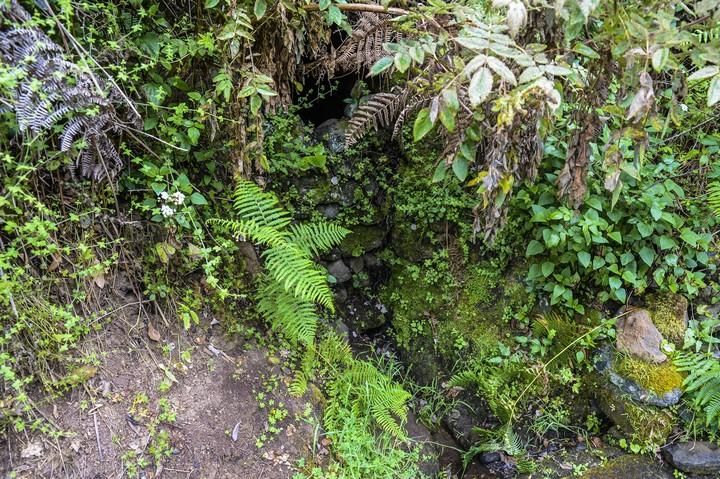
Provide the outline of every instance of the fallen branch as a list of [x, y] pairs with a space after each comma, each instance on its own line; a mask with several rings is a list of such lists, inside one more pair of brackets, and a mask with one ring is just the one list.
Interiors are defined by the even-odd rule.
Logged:
[[[410, 13], [406, 10], [395, 7], [385, 7], [381, 5], [372, 4], [349, 3], [351, 4], [335, 4], [341, 11], [358, 12], [365, 12], [386, 14], [402, 16]], [[319, 11], [319, 4], [310, 4], [303, 7], [308, 11]]]

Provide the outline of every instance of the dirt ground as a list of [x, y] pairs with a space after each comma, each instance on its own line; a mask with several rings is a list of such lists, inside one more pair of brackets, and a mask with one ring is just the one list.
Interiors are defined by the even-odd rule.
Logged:
[[[90, 370], [93, 376], [85, 385], [52, 400], [35, 397], [36, 405], [47, 420], [67, 434], [55, 440], [45, 434], [27, 432], [0, 439], [0, 471], [3, 477], [36, 478], [119, 478], [123, 477], [219, 479], [223, 478], [276, 479], [292, 477], [297, 459], [319, 462], [327, 452], [318, 433], [319, 412], [307, 398], [296, 399], [289, 396], [286, 389], [290, 371], [283, 364], [283, 351], [273, 356], [241, 340], [228, 340], [220, 325], [209, 319], [202, 332], [186, 333], [178, 324], [166, 323], [160, 318], [151, 318], [152, 329], [135, 304], [129, 302], [109, 318], [103, 328], [86, 339], [82, 349], [84, 358], [95, 358]], [[157, 466], [152, 454], [164, 455]]]

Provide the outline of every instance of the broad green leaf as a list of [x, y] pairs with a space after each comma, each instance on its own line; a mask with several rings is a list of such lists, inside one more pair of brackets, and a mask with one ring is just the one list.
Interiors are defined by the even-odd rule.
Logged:
[[609, 233], [608, 232], [608, 237], [612, 239], [619, 244], [622, 244], [622, 236], [620, 232], [618, 231], [614, 231]]
[[488, 68], [483, 67], [478, 69], [471, 79], [468, 91], [470, 102], [472, 106], [477, 106], [483, 102], [491, 92], [493, 84], [492, 74]]
[[378, 60], [371, 68], [368, 76], [375, 76], [383, 72], [392, 66], [394, 62], [394, 58], [390, 56], [384, 57]]
[[542, 70], [552, 75], [559, 76], [566, 76], [572, 73], [571, 69], [560, 65], [552, 64], [548, 64], [550, 65], [545, 65], [541, 67]]
[[450, 110], [458, 111], [460, 107], [456, 89], [454, 88], [445, 88], [442, 93], [443, 102]]
[[530, 67], [525, 69], [520, 75], [518, 82], [522, 84], [523, 83], [527, 83], [536, 79], [543, 75], [543, 71], [539, 67], [535, 66]]
[[448, 169], [446, 164], [444, 160], [441, 160], [435, 169], [434, 174], [432, 180], [434, 183], [442, 181], [446, 176], [447, 170]]
[[468, 171], [468, 160], [461, 156], [457, 156], [454, 160], [452, 164], [452, 168], [455, 175], [460, 181], [464, 181], [467, 177]]
[[627, 293], [625, 289], [626, 288], [619, 288], [614, 291], [614, 292], [615, 297], [622, 303], [626, 302], [627, 297]]
[[639, 222], [636, 226], [638, 231], [643, 238], [646, 238], [652, 234], [654, 230], [653, 227], [643, 222]]
[[197, 192], [194, 192], [190, 197], [191, 203], [195, 205], [206, 205], [207, 201], [203, 195]]
[[611, 276], [608, 280], [609, 285], [611, 289], [616, 290], [622, 286], [622, 279], [616, 276]]
[[254, 94], [250, 97], [250, 108], [251, 112], [253, 115], [257, 115], [260, 109], [262, 102], [260, 95]]
[[573, 51], [579, 54], [587, 57], [593, 59], [597, 59], [601, 56], [594, 50], [590, 47], [583, 43], [577, 42], [573, 47]]
[[452, 108], [446, 103], [442, 101], [439, 114], [439, 118], [441, 122], [449, 132], [453, 132], [455, 130], [456, 122], [456, 118], [457, 110]]
[[655, 258], [655, 251], [649, 247], [645, 246], [639, 251], [639, 254], [641, 258], [646, 265], [651, 266]]
[[659, 221], [661, 219], [662, 215], [662, 211], [659, 207], [653, 206], [650, 211], [651, 215], [655, 221]]
[[681, 232], [680, 238], [691, 246], [696, 247], [699, 237], [696, 233], [691, 230], [687, 228], [683, 228]]
[[706, 79], [712, 77], [716, 75], [720, 72], [720, 67], [714, 65], [710, 65], [712, 66], [707, 66], [698, 70], [692, 74], [686, 79], [689, 81], [697, 81]]
[[543, 244], [536, 240], [532, 240], [528, 245], [526, 252], [526, 256], [532, 256], [537, 255], [541, 253], [545, 250]]
[[402, 73], [406, 72], [412, 63], [412, 59], [409, 54], [404, 52], [399, 52], [394, 57], [394, 63], [395, 67], [398, 71]]
[[604, 266], [606, 263], [605, 259], [599, 256], [595, 256], [593, 259], [593, 269], [596, 270]]
[[429, 108], [423, 108], [418, 114], [415, 120], [413, 127], [413, 138], [415, 142], [416, 142], [423, 138], [426, 134], [432, 130], [433, 124], [430, 120]]
[[583, 251], [577, 253], [577, 256], [579, 261], [582, 266], [587, 268], [590, 264], [591, 260], [591, 256], [590, 253]]
[[191, 145], [197, 145], [200, 136], [200, 132], [198, 128], [194, 127], [190, 127], [187, 131], [187, 135], [190, 140]]
[[665, 250], [670, 249], [676, 246], [676, 242], [670, 237], [664, 235], [659, 238], [659, 245], [662, 250]]
[[488, 56], [487, 61], [488, 66], [497, 74], [501, 77], [502, 80], [514, 86], [517, 84], [517, 80], [514, 74], [506, 65], [506, 64], [497, 58], [496, 57]]
[[254, 9], [254, 13], [257, 19], [259, 19], [263, 17], [267, 9], [267, 5], [266, 0], [255, 0]]
[[652, 57], [652, 65], [656, 72], [660, 72], [666, 64], [669, 57], [669, 48], [660, 48], [655, 51]]
[[206, 0], [204, 5], [206, 9], [211, 9], [215, 7], [219, 4], [219, 0]]
[[541, 269], [543, 276], [547, 277], [551, 275], [553, 272], [555, 268], [555, 264], [552, 262], [546, 262], [542, 263]]

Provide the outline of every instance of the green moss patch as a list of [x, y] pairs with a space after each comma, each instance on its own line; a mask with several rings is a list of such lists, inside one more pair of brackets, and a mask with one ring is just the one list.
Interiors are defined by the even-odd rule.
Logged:
[[646, 299], [646, 308], [650, 313], [653, 322], [666, 340], [673, 343], [677, 346], [682, 346], [687, 325], [686, 317], [688, 306], [688, 302], [686, 298], [679, 294], [667, 293], [649, 295]]
[[636, 382], [640, 386], [657, 394], [662, 395], [675, 389], [681, 388], [684, 377], [675, 367], [672, 362], [668, 362], [661, 364], [654, 364], [646, 362], [631, 356], [625, 356], [616, 363], [616, 371], [621, 375]]

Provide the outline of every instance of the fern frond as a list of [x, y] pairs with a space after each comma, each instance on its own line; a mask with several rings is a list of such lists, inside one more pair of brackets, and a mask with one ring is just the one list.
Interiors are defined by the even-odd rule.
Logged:
[[353, 71], [358, 71], [368, 67], [387, 54], [383, 48], [383, 44], [396, 40], [398, 35], [392, 29], [388, 21], [391, 16], [382, 14], [365, 12], [358, 14], [357, 19], [352, 28], [351, 34], [338, 49], [334, 63], [334, 70], [342, 72]]
[[389, 128], [394, 124], [395, 120], [404, 108], [407, 100], [408, 94], [407, 90], [384, 93], [379, 93], [372, 95], [368, 101], [357, 108], [348, 123], [345, 135], [345, 140], [346, 146], [351, 146], [367, 133], [372, 130], [377, 131], [383, 128]]
[[308, 389], [308, 380], [306, 375], [302, 371], [297, 371], [293, 379], [288, 387], [288, 391], [291, 396], [295, 397], [299, 397], [303, 396]]
[[251, 181], [240, 178], [233, 195], [233, 207], [241, 220], [246, 220], [253, 221], [265, 227], [281, 230], [287, 227], [291, 221], [290, 214], [280, 206], [277, 197], [273, 194], [262, 190], [258, 185]]
[[720, 217], [720, 181], [714, 181], [708, 185], [708, 200], [707, 198], [708, 205], [716, 216]]
[[351, 231], [336, 225], [324, 222], [316, 222], [297, 225], [291, 225], [289, 240], [311, 254], [316, 256], [331, 249], [333, 247], [341, 243], [344, 238]]
[[698, 415], [704, 412], [705, 424], [711, 431], [716, 432], [720, 429], [720, 361], [710, 355], [705, 355], [696, 353], [680, 352], [674, 359], [674, 363], [678, 370], [689, 373], [683, 384], [688, 403]]
[[287, 233], [279, 231], [274, 228], [261, 225], [254, 221], [248, 220], [221, 219], [215, 218], [208, 220], [208, 224], [214, 226], [218, 230], [229, 234], [236, 239], [244, 239], [267, 246], [274, 247], [281, 245], [287, 240]]
[[286, 291], [272, 282], [267, 282], [258, 290], [258, 310], [265, 318], [269, 320], [273, 328], [281, 330], [291, 341], [307, 345], [314, 343], [317, 324], [319, 320], [313, 303], [302, 299]]
[[266, 250], [262, 253], [268, 273], [272, 276], [274, 280], [283, 285], [285, 291], [290, 292], [305, 301], [312, 301], [320, 304], [334, 312], [333, 296], [327, 281], [327, 273], [306, 256], [305, 251], [292, 243], [284, 242]]

